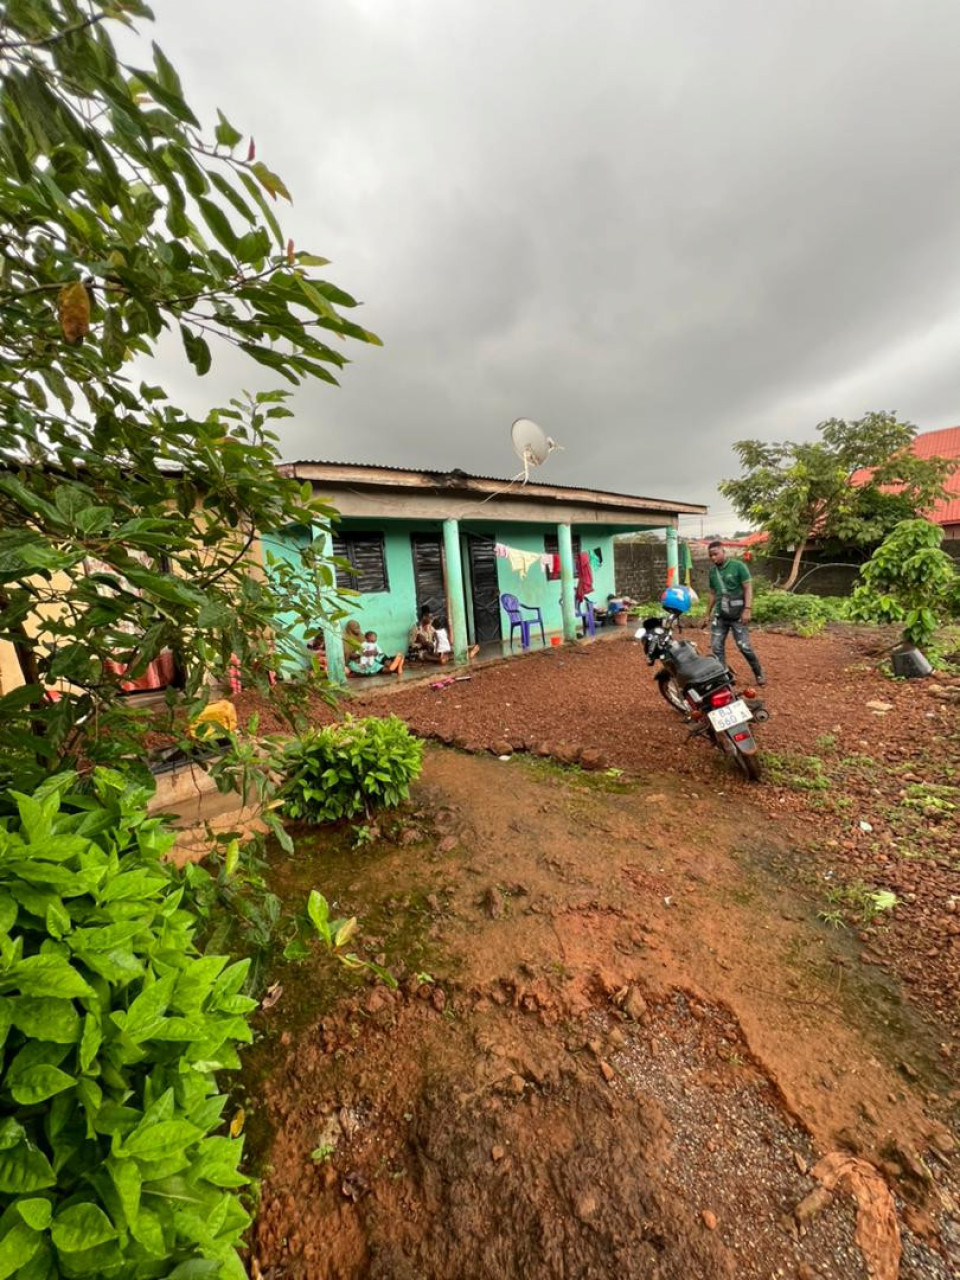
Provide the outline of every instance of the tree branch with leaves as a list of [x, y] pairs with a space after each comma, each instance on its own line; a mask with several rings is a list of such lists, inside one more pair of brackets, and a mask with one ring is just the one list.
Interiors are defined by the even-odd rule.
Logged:
[[810, 540], [847, 547], [874, 547], [900, 522], [930, 510], [945, 493], [945, 483], [957, 463], [942, 458], [920, 458], [910, 450], [917, 428], [899, 420], [894, 412], [872, 412], [857, 420], [828, 419], [818, 425], [819, 441], [768, 443], [757, 440], [744, 440], [733, 445], [744, 473], [717, 486], [739, 515], [768, 533], [771, 551], [793, 548], [792, 565], [784, 586], [789, 590], [796, 582], [804, 549]]
[[122, 687], [170, 648], [179, 655], [186, 704], [201, 706], [209, 683], [239, 661], [245, 680], [262, 685], [285, 663], [300, 662], [300, 642], [336, 610], [334, 569], [311, 545], [297, 566], [251, 574], [247, 552], [257, 535], [295, 525], [322, 533], [335, 513], [302, 485], [279, 474], [277, 425], [291, 413], [282, 391], [240, 396], [198, 418], [172, 403], [163, 388], [132, 375], [149, 364], [164, 333], [176, 334], [197, 377], [210, 372], [218, 346], [230, 345], [292, 386], [317, 379], [336, 384], [346, 341], [379, 341], [349, 316], [357, 301], [322, 274], [326, 258], [296, 247], [284, 234], [275, 210], [291, 193], [222, 112], [208, 132], [187, 103], [179, 76], [158, 46], [139, 41], [145, 57], [124, 62], [112, 41], [118, 23], [137, 32], [153, 16], [142, 0], [8, 0], [0, 28], [0, 637], [15, 645], [25, 684], [0, 698], [0, 749], [8, 770], [140, 761], [145, 723], [121, 698]]

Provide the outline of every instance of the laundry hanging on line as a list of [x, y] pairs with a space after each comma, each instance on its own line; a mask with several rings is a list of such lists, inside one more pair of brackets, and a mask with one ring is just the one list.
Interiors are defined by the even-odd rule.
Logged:
[[692, 555], [689, 543], [685, 538], [679, 541], [679, 549], [678, 554], [680, 573], [682, 583], [688, 587], [692, 587], [692, 576], [693, 564]]
[[[538, 565], [550, 578], [559, 578], [561, 574], [561, 557], [555, 553], [540, 553], [527, 551], [497, 542], [494, 546], [495, 557], [507, 560], [511, 568], [521, 579], [525, 579], [529, 571], [534, 565]], [[593, 590], [593, 571], [603, 566], [603, 556], [601, 548], [597, 547], [587, 552], [579, 552], [574, 557], [574, 568], [582, 585], [582, 596]]]
[[579, 572], [575, 593], [575, 599], [579, 604], [582, 600], [593, 591], [593, 576], [590, 556], [590, 552], [580, 552], [576, 558]]
[[540, 564], [540, 553], [523, 551], [519, 549], [507, 547], [507, 561], [511, 568], [521, 579], [525, 579], [531, 567]]
[[495, 557], [506, 559], [510, 567], [521, 579], [525, 579], [530, 569], [536, 565], [542, 568], [547, 569], [546, 561], [552, 558], [542, 553], [526, 551], [500, 543], [494, 543]]

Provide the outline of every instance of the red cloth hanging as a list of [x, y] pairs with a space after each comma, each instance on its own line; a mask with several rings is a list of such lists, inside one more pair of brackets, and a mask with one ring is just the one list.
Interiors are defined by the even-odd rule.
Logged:
[[578, 604], [593, 591], [593, 578], [589, 552], [580, 552], [576, 558], [579, 571], [579, 575], [576, 586], [575, 598]]
[[[172, 684], [175, 676], [175, 666], [172, 652], [167, 650], [160, 654], [136, 680], [121, 681], [121, 689], [125, 692], [132, 692], [163, 689]], [[121, 676], [127, 671], [125, 665], [107, 659], [104, 664], [106, 669], [114, 675]]]

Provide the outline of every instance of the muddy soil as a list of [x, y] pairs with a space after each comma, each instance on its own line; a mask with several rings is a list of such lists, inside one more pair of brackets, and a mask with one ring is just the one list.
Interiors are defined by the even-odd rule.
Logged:
[[720, 782], [699, 792], [662, 773], [637, 782], [562, 771], [518, 756], [506, 761], [432, 748], [411, 810], [360, 852], [343, 837], [299, 834], [295, 858], [274, 860], [271, 884], [295, 907], [315, 883], [335, 899], [337, 913], [360, 915], [367, 954], [396, 968], [400, 990], [348, 980], [319, 955], [302, 966], [275, 965], [284, 996], [259, 1018], [258, 1040], [246, 1062], [248, 1132], [263, 1178], [261, 1209], [252, 1242], [251, 1272], [266, 1277], [671, 1277], [867, 1276], [854, 1199], [840, 1191], [815, 1195], [817, 1158], [840, 1149], [878, 1169], [898, 1226], [873, 1240], [873, 1275], [947, 1278], [960, 1266], [956, 1085], [937, 1039], [882, 968], [862, 963], [856, 935], [830, 929], [785, 875], [800, 854], [785, 832]]
[[[474, 751], [524, 750], [554, 754], [564, 761], [614, 765], [639, 778], [664, 771], [685, 780], [691, 791], [725, 792], [729, 804], [758, 808], [776, 824], [786, 824], [809, 857], [796, 870], [827, 912], [858, 926], [873, 962], [890, 968], [945, 1027], [944, 1042], [960, 1044], [960, 692], [956, 678], [906, 682], [889, 680], [877, 666], [877, 649], [884, 650], [875, 629], [842, 628], [810, 639], [764, 632], [754, 638], [769, 678], [764, 693], [772, 718], [757, 730], [766, 774], [763, 786], [751, 787], [731, 775], [727, 762], [704, 739], [690, 739], [687, 726], [658, 695], [636, 644], [625, 636], [614, 641], [541, 653], [476, 670], [470, 681], [435, 691], [422, 684], [358, 700], [359, 709], [402, 715], [419, 733]], [[869, 893], [886, 889], [897, 894], [897, 910], [870, 928]], [[731, 651], [734, 668], [749, 675], [738, 652]]]

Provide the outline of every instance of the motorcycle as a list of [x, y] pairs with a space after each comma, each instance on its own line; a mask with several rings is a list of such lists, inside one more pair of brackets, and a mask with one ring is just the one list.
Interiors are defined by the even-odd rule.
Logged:
[[664, 594], [665, 616], [645, 618], [635, 637], [641, 643], [650, 666], [659, 661], [662, 665], [654, 677], [661, 696], [694, 725], [692, 735], [705, 735], [728, 756], [732, 757], [742, 774], [750, 781], [760, 781], [762, 771], [751, 725], [765, 722], [770, 715], [754, 688], [746, 688], [737, 696], [733, 672], [714, 657], [700, 655], [695, 644], [675, 637], [674, 630], [691, 603], [687, 588], [670, 588]]

